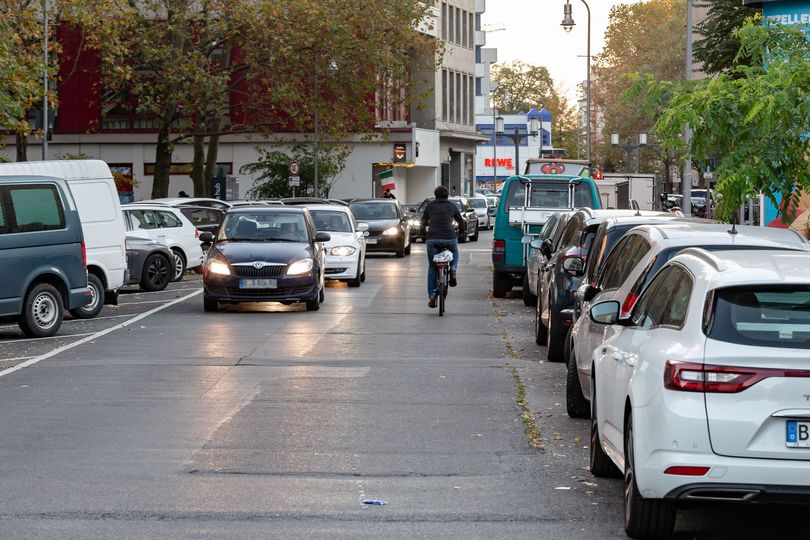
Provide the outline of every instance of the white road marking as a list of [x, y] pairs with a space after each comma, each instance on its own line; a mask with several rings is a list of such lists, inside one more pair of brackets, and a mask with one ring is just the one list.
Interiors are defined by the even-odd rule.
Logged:
[[[124, 302], [119, 302], [119, 306], [131, 305], [148, 304], [153, 304], [162, 303], [166, 301], [167, 300], [156, 300], [154, 301], [146, 301]], [[202, 292], [201, 288], [198, 292]]]
[[[132, 295], [160, 294], [164, 294], [174, 292], [184, 291], [197, 290], [199, 287], [188, 287], [184, 288], [166, 289], [159, 291], [150, 291], [130, 290], [128, 289], [121, 292], [124, 297]], [[202, 283], [200, 283], [200, 287], [202, 286]]]
[[27, 360], [34, 357], [28, 356], [24, 356], [26, 357], [20, 357], [4, 359], [0, 359], [0, 362], [11, 362], [16, 361]]
[[77, 341], [70, 343], [46, 353], [28, 360], [6, 370], [0, 371], [0, 378], [16, 371], [35, 364], [43, 360], [50, 358], [68, 350], [128, 326], [145, 318], [153, 314], [175, 305], [202, 293], [202, 288], [190, 294], [138, 315], [129, 320], [104, 330], [92, 334]]
[[81, 337], [93, 335], [95, 333], [89, 332], [87, 333], [67, 334], [63, 334], [40, 338], [34, 338], [16, 339], [4, 341], [0, 342], [4, 344], [12, 344], [28, 342], [59, 339], [64, 339], [76, 337]]

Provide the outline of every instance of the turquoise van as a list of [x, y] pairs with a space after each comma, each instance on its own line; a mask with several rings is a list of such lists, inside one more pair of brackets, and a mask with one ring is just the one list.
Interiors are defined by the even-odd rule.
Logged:
[[[521, 284], [526, 270], [526, 243], [524, 236], [539, 234], [546, 219], [553, 213], [561, 210], [585, 207], [596, 209], [601, 207], [599, 193], [595, 182], [590, 177], [588, 161], [544, 159], [528, 160], [525, 175], [509, 177], [503, 185], [494, 228], [492, 253], [493, 271], [493, 296], [502, 299], [515, 284]], [[526, 206], [526, 190], [528, 186], [530, 197]]]

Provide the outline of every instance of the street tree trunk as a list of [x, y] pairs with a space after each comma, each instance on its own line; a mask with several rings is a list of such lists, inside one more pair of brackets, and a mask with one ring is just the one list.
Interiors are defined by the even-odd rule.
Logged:
[[174, 146], [170, 141], [170, 122], [163, 122], [158, 133], [158, 138], [155, 156], [155, 170], [151, 198], [161, 198], [168, 197], [170, 174]]
[[194, 154], [191, 175], [193, 181], [195, 197], [208, 197], [208, 191], [206, 187], [205, 173], [204, 169], [205, 163], [205, 156], [204, 135], [194, 135], [193, 142]]
[[218, 158], [218, 149], [220, 137], [217, 133], [218, 133], [221, 127], [221, 120], [218, 115], [211, 123], [210, 130], [213, 134], [209, 136], [208, 140], [207, 151], [204, 174], [204, 180], [206, 188], [206, 193], [210, 193], [211, 185], [211, 179], [216, 173], [216, 166]]
[[16, 135], [16, 161], [19, 162], [27, 161], [27, 136], [18, 132]]

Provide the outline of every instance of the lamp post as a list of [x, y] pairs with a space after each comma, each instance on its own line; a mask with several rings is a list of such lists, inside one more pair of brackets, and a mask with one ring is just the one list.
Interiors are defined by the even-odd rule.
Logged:
[[[588, 18], [587, 23], [587, 48], [586, 52], [587, 64], [586, 115], [587, 119], [586, 132], [586, 160], [590, 162], [591, 158], [591, 51], [591, 14], [589, 6], [585, 0], [581, 0], [586, 8]], [[564, 7], [564, 18], [561, 25], [566, 32], [570, 32], [576, 24], [573, 19], [572, 14], [572, 7], [570, 4], [570, 0], [566, 0]]]
[[[517, 125], [515, 125], [514, 132], [512, 134], [504, 132], [504, 118], [501, 116], [497, 116], [495, 125], [496, 137], [506, 137], [514, 142], [515, 150], [515, 176], [519, 175], [519, 145], [522, 138], [530, 136], [534, 137], [538, 135], [540, 126], [539, 119], [535, 117], [529, 119], [529, 133], [526, 135], [521, 134]], [[541, 142], [541, 149], [542, 147], [542, 140]]]
[[48, 145], [49, 123], [49, 106], [48, 102], [49, 82], [49, 42], [48, 35], [49, 31], [48, 27], [49, 25], [48, 0], [43, 0], [44, 29], [44, 59], [43, 100], [42, 104], [43, 108], [43, 115], [42, 113], [44, 131], [42, 143], [42, 161], [48, 160]]
[[[626, 173], [629, 174], [632, 172], [632, 152], [638, 149], [648, 146], [647, 133], [642, 132], [638, 134], [638, 144], [631, 144], [631, 137], [627, 137], [625, 144], [626, 158]], [[619, 147], [620, 134], [613, 132], [615, 133], [611, 133], [611, 145], [614, 147]]]

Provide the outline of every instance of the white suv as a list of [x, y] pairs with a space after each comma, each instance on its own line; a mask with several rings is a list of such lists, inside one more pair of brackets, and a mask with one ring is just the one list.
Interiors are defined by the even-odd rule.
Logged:
[[175, 257], [174, 266], [173, 281], [181, 280], [186, 269], [192, 269], [202, 265], [203, 255], [199, 239], [199, 232], [189, 220], [176, 208], [160, 205], [154, 205], [135, 203], [122, 206], [126, 221], [128, 235], [151, 239], [167, 245], [172, 251]]
[[595, 324], [587, 314], [589, 304], [607, 300], [618, 300], [621, 304], [621, 319], [628, 316], [643, 289], [662, 266], [679, 252], [689, 247], [700, 247], [712, 252], [735, 249], [773, 250], [777, 249], [810, 250], [810, 244], [804, 237], [792, 230], [751, 226], [738, 226], [733, 229], [730, 225], [682, 221], [664, 224], [652, 224], [636, 227], [619, 240], [610, 252], [601, 271], [593, 281], [593, 285], [585, 283], [576, 291], [581, 311], [577, 314], [566, 345], [566, 359], [567, 370], [566, 401], [569, 417], [587, 418], [590, 413], [588, 405], [593, 352], [620, 327]]
[[795, 502], [810, 497], [810, 405], [808, 398], [810, 331], [810, 253], [784, 250], [708, 251], [693, 247], [678, 254], [659, 271], [638, 299], [629, 319], [620, 320], [621, 301], [613, 299], [592, 304], [589, 314], [595, 323], [623, 328], [604, 342], [593, 354], [591, 452], [591, 472], [598, 477], [624, 473], [625, 530], [631, 537], [668, 538], [673, 532], [677, 502]]

